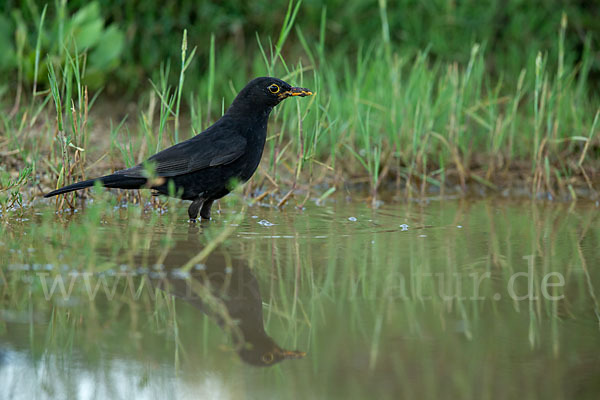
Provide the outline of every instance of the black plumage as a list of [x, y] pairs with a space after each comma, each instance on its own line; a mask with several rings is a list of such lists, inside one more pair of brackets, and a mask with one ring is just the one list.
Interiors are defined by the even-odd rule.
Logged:
[[[93, 186], [96, 181], [109, 188], [136, 189], [147, 187], [155, 190], [158, 194], [169, 195], [174, 194], [184, 200], [193, 201], [188, 210], [189, 219], [195, 220], [199, 213], [202, 218], [209, 219], [212, 202], [230, 193], [232, 183], [248, 181], [259, 165], [266, 140], [268, 118], [272, 109], [284, 99], [291, 96], [305, 96], [313, 94], [310, 90], [292, 86], [280, 79], [269, 77], [261, 77], [251, 81], [241, 90], [225, 114], [209, 128], [192, 138], [168, 148], [150, 157], [146, 162], [127, 169], [117, 171], [113, 174], [72, 184], [48, 193], [43, 197], [49, 197]], [[148, 168], [154, 170], [153, 178], [149, 184]]]

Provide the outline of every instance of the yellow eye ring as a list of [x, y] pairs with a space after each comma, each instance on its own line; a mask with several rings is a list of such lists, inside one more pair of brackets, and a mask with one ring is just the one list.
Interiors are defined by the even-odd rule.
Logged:
[[265, 364], [269, 364], [273, 362], [274, 358], [273, 353], [269, 352], [266, 353], [262, 355], [262, 360]]
[[275, 84], [271, 84], [268, 88], [269, 91], [274, 94], [278, 93], [280, 91], [280, 87], [279, 86]]

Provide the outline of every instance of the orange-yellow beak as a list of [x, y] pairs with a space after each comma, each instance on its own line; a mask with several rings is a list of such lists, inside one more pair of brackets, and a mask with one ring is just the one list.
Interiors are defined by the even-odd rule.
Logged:
[[306, 352], [299, 351], [295, 350], [296, 351], [286, 350], [282, 350], [281, 353], [284, 359], [298, 359], [302, 358], [306, 356]]
[[296, 87], [292, 87], [289, 91], [282, 92], [281, 97], [284, 98], [291, 96], [298, 96], [303, 97], [312, 95], [314, 93], [310, 90], [305, 88]]

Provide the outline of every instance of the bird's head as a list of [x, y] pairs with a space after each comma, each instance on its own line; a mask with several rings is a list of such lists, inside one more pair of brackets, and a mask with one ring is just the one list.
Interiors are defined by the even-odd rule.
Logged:
[[299, 87], [294, 87], [282, 80], [271, 77], [260, 77], [252, 80], [242, 89], [234, 101], [233, 105], [237, 108], [243, 106], [248, 106], [253, 109], [260, 107], [264, 107], [270, 110], [287, 97], [296, 96], [303, 97], [313, 95], [312, 91], [308, 89]]
[[281, 348], [269, 337], [265, 337], [261, 340], [252, 342], [246, 342], [238, 351], [240, 357], [243, 361], [252, 365], [265, 367], [274, 365], [286, 359], [299, 359], [304, 357], [307, 353], [296, 350], [285, 350]]

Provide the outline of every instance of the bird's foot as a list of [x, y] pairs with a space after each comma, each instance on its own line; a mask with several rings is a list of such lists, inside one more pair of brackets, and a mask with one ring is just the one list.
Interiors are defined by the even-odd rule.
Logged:
[[191, 204], [188, 209], [188, 214], [190, 223], [191, 222], [195, 222], [198, 216], [198, 214], [203, 205], [204, 201], [204, 199], [195, 199]]
[[210, 220], [211, 216], [211, 209], [213, 201], [214, 200], [209, 200], [205, 201], [200, 210], [200, 215], [202, 219]]

